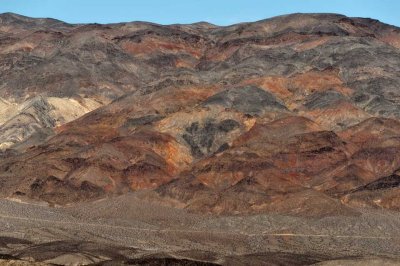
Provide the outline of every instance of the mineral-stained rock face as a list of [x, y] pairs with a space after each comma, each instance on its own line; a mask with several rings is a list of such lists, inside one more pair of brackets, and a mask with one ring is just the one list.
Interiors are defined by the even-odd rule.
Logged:
[[106, 25], [72, 25], [49, 19], [33, 19], [11, 14], [1, 14], [0, 19], [0, 155], [0, 196], [29, 197], [59, 204], [71, 203], [134, 190], [153, 189], [164, 200], [195, 211], [217, 213], [250, 213], [267, 212], [313, 216], [336, 214], [357, 215], [353, 207], [368, 206], [400, 210], [399, 190], [400, 148], [400, 29], [370, 19], [352, 18], [331, 14], [294, 14], [256, 22], [221, 27], [205, 23], [165, 26], [149, 23], [137, 22]]

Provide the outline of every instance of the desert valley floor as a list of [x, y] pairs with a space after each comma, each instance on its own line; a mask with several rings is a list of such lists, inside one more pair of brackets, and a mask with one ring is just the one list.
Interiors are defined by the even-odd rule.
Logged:
[[365, 210], [356, 216], [334, 216], [315, 219], [311, 218], [264, 214], [243, 216], [204, 216], [173, 208], [148, 203], [144, 198], [153, 197], [152, 193], [131, 193], [114, 198], [90, 203], [84, 203], [73, 207], [50, 207], [42, 203], [23, 203], [8, 199], [0, 200], [0, 240], [2, 257], [8, 259], [17, 258], [29, 261], [39, 261], [58, 264], [77, 263], [103, 265], [156, 265], [164, 263], [168, 265], [313, 265], [340, 265], [344, 261], [349, 265], [394, 265], [400, 263], [399, 251], [400, 247], [400, 214], [371, 210]]

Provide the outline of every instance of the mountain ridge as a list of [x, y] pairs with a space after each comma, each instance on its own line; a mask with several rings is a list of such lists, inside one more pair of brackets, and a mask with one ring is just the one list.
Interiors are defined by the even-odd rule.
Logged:
[[[178, 202], [177, 206], [198, 212], [225, 214], [275, 213], [306, 216], [357, 215], [357, 207], [398, 209], [398, 187], [385, 177], [395, 176], [400, 167], [398, 121], [400, 114], [399, 74], [400, 56], [400, 29], [371, 19], [351, 18], [335, 14], [303, 14], [299, 13], [248, 23], [220, 26], [201, 23], [165, 25], [138, 22], [107, 24], [65, 24], [47, 20], [31, 19], [36, 22], [29, 26], [16, 22], [0, 23], [0, 82], [0, 97], [6, 111], [0, 113], [0, 144], [4, 149], [0, 166], [0, 196], [42, 200], [55, 204], [70, 204], [140, 190], [150, 190], [157, 195], [159, 201]], [[27, 119], [27, 112], [15, 111], [29, 104], [32, 99], [42, 99]], [[356, 189], [387, 181], [379, 191]]]

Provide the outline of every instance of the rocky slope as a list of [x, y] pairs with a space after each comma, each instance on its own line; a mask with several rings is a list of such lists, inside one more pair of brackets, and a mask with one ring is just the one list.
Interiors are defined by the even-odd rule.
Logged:
[[296, 14], [250, 23], [221, 27], [206, 23], [164, 26], [150, 23], [138, 22], [103, 25], [72, 25], [49, 19], [32, 19], [12, 14], [2, 14], [0, 26], [0, 123], [0, 140], [3, 150], [0, 165], [0, 194], [4, 197], [27, 197], [59, 204], [72, 203], [135, 190], [152, 189], [158, 193], [158, 201], [200, 212], [221, 213], [250, 213], [267, 212], [311, 216], [324, 216], [333, 214], [356, 215], [359, 207], [385, 208], [395, 210], [400, 208], [399, 180], [400, 158], [400, 29], [374, 20], [348, 17], [332, 14]]

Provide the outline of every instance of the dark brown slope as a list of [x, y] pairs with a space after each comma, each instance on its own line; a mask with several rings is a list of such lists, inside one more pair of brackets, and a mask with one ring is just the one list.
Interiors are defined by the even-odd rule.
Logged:
[[[274, 212], [306, 215], [355, 214], [348, 206], [370, 205], [369, 194], [384, 198], [397, 193], [394, 185], [378, 191], [369, 189], [358, 195], [362, 188], [393, 174], [400, 168], [399, 151], [399, 68], [400, 64], [399, 29], [370, 19], [349, 18], [332, 14], [295, 14], [257, 22], [221, 27], [200, 24], [163, 26], [147, 23], [133, 23], [106, 25], [69, 25], [59, 30], [63, 35], [53, 40], [65, 40], [54, 55], [42, 59], [38, 73], [30, 73], [31, 81], [19, 84], [15, 83], [22, 74], [14, 69], [0, 93], [7, 95], [12, 89], [24, 96], [30, 86], [36, 94], [59, 95], [113, 99], [111, 103], [58, 128], [54, 136], [20, 153], [9, 151], [4, 154], [0, 166], [1, 196], [23, 196], [64, 204], [132, 190], [155, 189], [162, 200], [179, 202], [179, 206], [202, 212], [233, 213]], [[43, 86], [36, 86], [39, 72], [47, 78], [58, 72], [58, 79], [44, 79]], [[18, 51], [16, 59], [31, 56], [33, 51]], [[397, 200], [381, 206], [393, 209], [398, 208]], [[26, 29], [21, 27], [19, 35], [24, 36]], [[99, 84], [112, 84], [101, 89]], [[38, 45], [48, 45], [47, 40]]]

